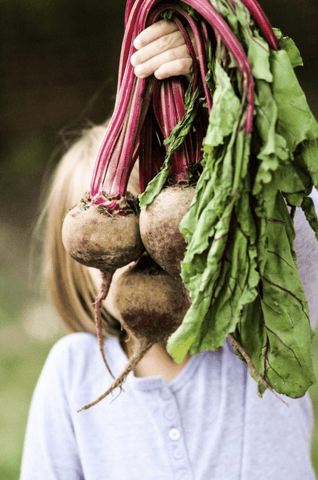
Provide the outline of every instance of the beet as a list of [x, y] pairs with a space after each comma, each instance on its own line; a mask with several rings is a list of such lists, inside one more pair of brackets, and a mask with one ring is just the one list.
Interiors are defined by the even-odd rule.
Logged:
[[110, 210], [107, 206], [90, 203], [88, 194], [74, 207], [69, 211], [64, 220], [62, 231], [62, 239], [65, 248], [75, 260], [86, 266], [97, 268], [102, 271], [111, 271], [124, 266], [137, 259], [144, 250], [139, 231], [139, 216], [137, 199], [127, 191], [125, 196], [118, 200], [110, 199], [111, 207], [116, 200], [119, 208]]
[[174, 277], [180, 277], [181, 267], [180, 263], [183, 259], [186, 248], [186, 243], [179, 229], [179, 225], [183, 217], [189, 209], [195, 190], [195, 185], [180, 186], [177, 185], [165, 187], [149, 206], [141, 210], [140, 217], [140, 232], [142, 241], [149, 255], [166, 271]]
[[79, 411], [87, 409], [96, 404], [107, 396], [117, 387], [121, 387], [125, 379], [153, 345], [167, 340], [172, 333], [179, 327], [190, 305], [186, 291], [181, 280], [176, 279], [166, 272], [147, 255], [143, 255], [138, 261], [127, 269], [118, 279], [114, 287], [114, 306], [121, 314], [121, 322], [125, 331], [134, 338], [134, 351], [122, 372], [104, 393], [94, 401], [82, 407]]
[[94, 267], [100, 270], [102, 274], [102, 282], [99, 293], [95, 301], [95, 321], [100, 351], [105, 365], [109, 372], [113, 376], [106, 360], [103, 345], [104, 338], [102, 328], [101, 309], [102, 301], [106, 298], [115, 270], [129, 264], [138, 258], [144, 250], [139, 231], [139, 211], [136, 197], [126, 191], [125, 196], [121, 194], [110, 194], [101, 193], [98, 199], [104, 203], [100, 204], [91, 201], [89, 193], [74, 207], [68, 212], [64, 220], [62, 230], [62, 239], [64, 247], [77, 262], [89, 267]]
[[186, 299], [186, 292], [181, 280], [176, 280], [151, 259], [148, 255], [141, 257], [139, 261], [126, 270], [120, 277], [116, 285], [116, 290], [114, 300], [114, 305], [121, 313], [124, 328], [138, 338], [147, 338], [148, 342], [155, 343], [166, 340], [179, 326], [189, 306]]

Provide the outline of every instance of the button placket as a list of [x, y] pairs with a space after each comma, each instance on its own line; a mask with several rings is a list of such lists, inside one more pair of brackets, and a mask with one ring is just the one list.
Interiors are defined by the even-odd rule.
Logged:
[[176, 428], [171, 428], [168, 433], [169, 437], [172, 441], [176, 441], [180, 439], [181, 433], [180, 435], [180, 430]]
[[173, 453], [174, 458], [178, 460], [182, 458], [184, 456], [183, 453], [179, 447], [175, 447], [177, 448], [174, 448]]
[[175, 408], [173, 404], [173, 398], [171, 394], [168, 389], [163, 389], [160, 393], [161, 398], [165, 401], [165, 406], [163, 411], [164, 417], [168, 420], [173, 420], [175, 417]]
[[192, 480], [192, 474], [190, 470], [189, 460], [187, 455], [181, 428], [177, 404], [173, 395], [167, 386], [160, 391], [160, 397], [162, 400], [162, 411], [163, 417], [166, 421], [166, 426], [167, 428], [166, 433], [172, 461], [176, 472], [176, 479]]
[[163, 400], [170, 400], [172, 397], [170, 392], [168, 388], [163, 388], [160, 392], [160, 396], [162, 399]]
[[173, 409], [169, 406], [165, 409], [164, 414], [165, 418], [168, 420], [173, 420], [175, 418], [175, 414]]

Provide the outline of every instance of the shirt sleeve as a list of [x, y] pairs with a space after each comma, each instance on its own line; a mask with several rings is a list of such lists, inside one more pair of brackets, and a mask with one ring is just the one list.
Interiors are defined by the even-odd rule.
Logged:
[[288, 405], [288, 407], [268, 390], [264, 394], [263, 399], [257, 396], [255, 390], [255, 382], [250, 375], [248, 378], [243, 439], [242, 472], [240, 478], [244, 479], [289, 480], [316, 480], [311, 461], [311, 439], [313, 431], [313, 413], [310, 398], [308, 394], [298, 399], [293, 399], [280, 395]]
[[65, 352], [64, 338], [53, 347], [43, 369], [34, 393], [29, 415], [25, 440], [20, 480], [80, 480], [84, 479], [76, 444], [74, 430], [71, 419], [64, 372], [65, 368], [64, 356]]
[[[318, 286], [318, 242], [312, 229], [308, 223], [303, 212], [300, 208], [297, 207], [295, 217], [295, 227], [296, 237], [294, 243], [294, 247], [297, 257], [298, 271], [302, 281], [309, 307], [310, 319], [311, 325], [314, 330], [317, 325], [318, 315], [318, 300], [317, 296]], [[310, 196], [314, 201], [316, 212], [318, 212], [318, 194], [316, 189], [313, 190]]]

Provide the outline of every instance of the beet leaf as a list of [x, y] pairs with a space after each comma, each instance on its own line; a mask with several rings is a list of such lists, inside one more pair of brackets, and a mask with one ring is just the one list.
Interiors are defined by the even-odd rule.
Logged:
[[[293, 208], [301, 205], [318, 239], [318, 220], [309, 195], [314, 184], [318, 189], [317, 145], [318, 135], [317, 123], [311, 112], [293, 69], [302, 63], [298, 50], [293, 41], [275, 29], [276, 41], [269, 35], [266, 23], [265, 34], [252, 19], [248, 7], [254, 12], [255, 1], [223, 0], [209, 0], [215, 9], [225, 19], [247, 54], [253, 73], [255, 98], [253, 131], [247, 135], [243, 128], [246, 106], [241, 80], [242, 72], [238, 68], [231, 51], [225, 52], [223, 42], [218, 41], [217, 52], [208, 60], [216, 86], [204, 148], [203, 168], [190, 209], [181, 222], [180, 230], [188, 244], [182, 265], [182, 278], [189, 291], [192, 303], [181, 326], [169, 339], [168, 350], [179, 363], [187, 352], [194, 354], [203, 350], [218, 349], [229, 334], [242, 345], [262, 378], [274, 390], [294, 398], [302, 396], [315, 381], [311, 355], [312, 332], [309, 321], [308, 305], [297, 269], [297, 261], [293, 247], [295, 235], [292, 219]], [[250, 371], [259, 384], [259, 393], [264, 392], [264, 384]], [[287, 204], [292, 207], [290, 215]]]

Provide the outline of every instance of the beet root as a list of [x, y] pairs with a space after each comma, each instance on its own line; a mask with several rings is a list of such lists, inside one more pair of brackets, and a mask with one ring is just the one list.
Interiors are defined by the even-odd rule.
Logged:
[[141, 210], [140, 215], [140, 232], [142, 241], [149, 255], [166, 271], [175, 277], [180, 277], [181, 269], [181, 265], [187, 245], [179, 229], [179, 225], [182, 219], [189, 209], [194, 195], [195, 189], [195, 185], [183, 186], [176, 185], [166, 187], [160, 192], [151, 205]]
[[114, 305], [121, 314], [121, 322], [125, 330], [134, 336], [134, 351], [124, 369], [104, 393], [94, 401], [82, 407], [79, 411], [85, 410], [98, 403], [118, 387], [121, 387], [127, 376], [135, 367], [154, 344], [164, 341], [179, 327], [190, 305], [187, 294], [182, 281], [173, 277], [156, 264], [148, 255], [144, 255], [133, 265], [126, 270], [117, 280], [114, 293]]
[[135, 265], [133, 265], [122, 274], [118, 280], [114, 296], [114, 305], [121, 314], [124, 328], [131, 333], [137, 338], [147, 338], [148, 342], [157, 343], [167, 339], [178, 327], [182, 322], [184, 316], [190, 305], [187, 297], [186, 290], [181, 280], [174, 278], [153, 261], [148, 255], [144, 255]]
[[[139, 231], [139, 214], [136, 208], [125, 207], [125, 209], [109, 209], [105, 206], [92, 203], [83, 198], [80, 202], [68, 212], [63, 222], [62, 235], [62, 240], [65, 248], [76, 261], [86, 266], [97, 268], [102, 271], [120, 268], [130, 263], [138, 258], [144, 250]], [[127, 193], [126, 196], [134, 197]]]
[[105, 365], [113, 377], [106, 360], [103, 345], [104, 341], [102, 328], [101, 309], [102, 301], [106, 298], [115, 270], [132, 262], [140, 256], [144, 250], [139, 231], [139, 212], [137, 199], [127, 191], [125, 195], [107, 195], [101, 196], [107, 206], [91, 202], [89, 193], [74, 207], [68, 212], [64, 220], [62, 230], [62, 240], [65, 248], [73, 259], [86, 266], [98, 268], [102, 274], [102, 282], [100, 290], [95, 302], [95, 322], [100, 351]]

